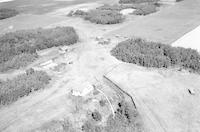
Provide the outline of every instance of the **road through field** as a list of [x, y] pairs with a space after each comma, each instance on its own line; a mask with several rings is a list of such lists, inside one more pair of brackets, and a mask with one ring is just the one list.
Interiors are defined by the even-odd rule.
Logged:
[[149, 40], [154, 41], [161, 42], [166, 44], [170, 44], [173, 42], [178, 39], [186, 33], [192, 30], [198, 26], [200, 25], [200, 1], [198, 0], [184, 0], [174, 5], [170, 6], [169, 6], [160, 10], [160, 11], [150, 15], [141, 17], [141, 18], [131, 22], [131, 23], [124, 27], [105, 35], [106, 36], [116, 34], [124, 36], [133, 37], [133, 36], [138, 37], [149, 39]]

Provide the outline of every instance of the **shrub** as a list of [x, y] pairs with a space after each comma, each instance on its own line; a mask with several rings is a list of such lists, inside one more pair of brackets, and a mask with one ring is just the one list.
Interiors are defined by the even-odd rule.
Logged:
[[133, 13], [133, 14], [138, 15], [146, 15], [154, 13], [157, 11], [156, 6], [157, 5], [151, 4], [145, 4], [147, 5], [143, 5], [135, 10]]
[[1, 49], [0, 56], [0, 62], [5, 61], [16, 55], [18, 55], [24, 53], [34, 53], [37, 51], [35, 50], [40, 50], [53, 47], [54, 46], [66, 45], [70, 45], [75, 43], [78, 41], [78, 37], [75, 31], [72, 27], [55, 27], [57, 28], [47, 29], [42, 29], [28, 30], [24, 30], [13, 32], [8, 33], [1, 36], [0, 37], [0, 51]]
[[35, 72], [31, 72], [31, 74], [23, 74], [18, 76], [11, 80], [7, 80], [7, 81], [1, 83], [0, 86], [0, 105], [6, 105], [16, 101], [20, 98], [24, 96], [28, 95], [32, 92], [42, 89], [49, 83], [50, 77], [45, 72], [41, 71], [33, 71]]
[[34, 53], [36, 50], [40, 50], [53, 47], [53, 46], [70, 45], [75, 43], [78, 41], [78, 37], [75, 31], [72, 27], [55, 27], [57, 28], [45, 29], [41, 29], [41, 28], [33, 30], [24, 30], [13, 32], [8, 33], [1, 36], [0, 37], [0, 47], [2, 50], [6, 50], [8, 51], [12, 50], [14, 53], [12, 54], [20, 54], [26, 52], [30, 53]]
[[89, 21], [93, 23], [100, 24], [114, 24], [121, 23], [124, 19], [124, 18], [118, 11], [112, 10], [94, 9], [96, 10], [90, 10], [89, 12], [85, 12], [80, 10], [78, 10], [72, 14], [75, 16], [83, 17], [84, 19]]
[[122, 15], [118, 12], [117, 11], [103, 10], [95, 9], [97, 10], [92, 10], [88, 12], [88, 14], [83, 18], [86, 20], [88, 20], [93, 23], [100, 24], [114, 24], [121, 23], [124, 19]]
[[12, 17], [17, 15], [18, 13], [19, 15], [19, 12], [13, 9], [2, 8], [1, 10], [0, 8], [0, 20]]
[[0, 72], [4, 72], [12, 69], [19, 69], [19, 68], [27, 66], [28, 64], [36, 60], [37, 56], [36, 54], [22, 53], [24, 54], [17, 55], [15, 56], [11, 59], [3, 63], [0, 63]]
[[148, 42], [144, 40], [140, 39], [132, 39], [120, 43], [114, 48], [111, 50], [111, 54], [116, 57], [116, 58], [125, 62], [132, 63], [147, 67], [167, 68], [173, 66], [178, 66], [191, 70], [195, 72], [200, 72], [200, 57], [199, 53], [195, 50], [189, 48], [171, 47], [171, 46], [153, 42]]
[[118, 108], [116, 112], [115, 111], [115, 116], [113, 119], [112, 115], [109, 116], [107, 122], [107, 126], [105, 127], [105, 131], [108, 132], [142, 132], [143, 128], [142, 129], [142, 124], [140, 120], [139, 115], [136, 110], [135, 108], [130, 107], [128, 103], [123, 101], [118, 104]]
[[[66, 45], [70, 45], [76, 43], [78, 40], [78, 36], [75, 31], [74, 28], [70, 27], [55, 27], [57, 28], [45, 29], [25, 30], [7, 33], [5, 34], [0, 36], [0, 64], [5, 62], [7, 66], [13, 65], [9, 63], [12, 63], [18, 59], [30, 58], [31, 62], [34, 57], [36, 53], [36, 50], [40, 50], [53, 47], [56, 46]], [[22, 61], [18, 61], [23, 63], [18, 64], [18, 68], [19, 66], [20, 65], [25, 66], [23, 65], [27, 63], [24, 63]], [[3, 69], [10, 69], [9, 67], [7, 68], [0, 68]], [[34, 55], [29, 55], [32, 54]]]
[[100, 113], [96, 110], [93, 112], [92, 111], [91, 117], [92, 115], [92, 119], [96, 121], [101, 121], [102, 117]]

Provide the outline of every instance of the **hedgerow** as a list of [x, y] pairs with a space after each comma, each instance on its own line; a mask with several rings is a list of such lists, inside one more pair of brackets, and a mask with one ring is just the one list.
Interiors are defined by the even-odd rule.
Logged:
[[75, 31], [72, 27], [55, 27], [57, 28], [45, 29], [41, 29], [41, 28], [33, 30], [24, 30], [13, 32], [7, 33], [1, 36], [0, 37], [0, 51], [1, 49], [0, 56], [0, 62], [8, 60], [11, 57], [24, 53], [34, 53], [37, 51], [35, 50], [40, 50], [53, 47], [56, 46], [66, 45], [70, 45], [75, 43], [78, 41], [78, 37]]
[[40, 71], [31, 71], [33, 72], [28, 72], [24, 74], [18, 76], [11, 80], [4, 81], [1, 83], [0, 84], [0, 105], [6, 105], [16, 101], [20, 98], [24, 96], [26, 96], [35, 91], [45, 88], [45, 86], [49, 83], [50, 79], [46, 72]]
[[79, 10], [75, 11], [73, 14], [74, 16], [78, 16], [83, 18], [84, 19], [89, 21], [93, 23], [100, 24], [114, 24], [121, 23], [124, 19], [124, 18], [118, 11], [112, 10], [113, 11], [109, 10], [96, 9], [92, 10], [91, 10], [87, 12], [86, 12]]
[[12, 17], [17, 15], [18, 14], [20, 13], [16, 10], [14, 9], [1, 8], [3, 9], [0, 9], [0, 20]]
[[120, 23], [122, 22], [124, 18], [123, 17], [120, 13], [116, 11], [105, 10], [101, 10], [95, 9], [97, 10], [93, 10], [89, 11], [88, 15], [85, 16], [84, 19], [87, 20], [91, 21], [92, 23], [101, 24], [115, 24]]
[[23, 54], [17, 55], [15, 56], [11, 59], [3, 63], [0, 63], [0, 72], [4, 72], [12, 69], [17, 69], [22, 68], [26, 66], [37, 59], [37, 55], [36, 54], [24, 53]]
[[157, 5], [154, 3], [137, 3], [135, 4], [125, 4], [117, 5], [119, 4], [112, 5], [104, 4], [104, 5], [92, 10], [87, 11], [78, 10], [74, 11], [70, 11], [67, 16], [71, 17], [72, 16], [76, 16], [81, 17], [84, 19], [89, 21], [93, 23], [100, 24], [115, 24], [123, 22], [123, 21], [125, 18], [120, 12], [121, 10], [130, 8], [135, 9], [137, 9], [131, 14], [140, 15], [147, 15], [153, 13], [157, 11]]
[[[1, 66], [9, 66], [8, 68], [0, 68], [1, 69], [10, 69], [10, 65], [13, 65], [10, 63], [17, 62], [16, 58], [20, 59], [21, 58], [20, 54], [28, 54], [30, 55], [25, 57], [27, 61], [29, 56], [30, 58], [28, 59], [33, 60], [34, 56], [29, 54], [36, 54], [36, 51], [39, 50], [50, 48], [56, 46], [66, 45], [70, 45], [76, 43], [78, 40], [78, 36], [75, 31], [74, 28], [70, 27], [55, 27], [57, 28], [43, 29], [39, 28], [39, 29], [28, 30], [24, 30], [13, 32], [7, 33], [3, 35], [0, 36], [0, 62]], [[19, 62], [17, 68], [20, 67], [20, 63]], [[16, 68], [16, 64], [15, 66], [11, 66], [11, 67]], [[24, 64], [21, 60], [22, 64], [21, 65], [24, 66]]]
[[91, 113], [92, 119], [95, 121], [101, 121], [102, 119], [102, 117], [100, 113], [96, 110], [95, 111]]
[[148, 42], [144, 40], [140, 39], [132, 39], [120, 43], [114, 48], [111, 50], [111, 54], [116, 57], [116, 58], [125, 62], [136, 64], [147, 67], [166, 68], [173, 67], [171, 66], [176, 66], [184, 68], [194, 72], [200, 72], [200, 57], [199, 53], [195, 50], [188, 48], [174, 47], [167, 45], [165, 45], [160, 43], [152, 42]]

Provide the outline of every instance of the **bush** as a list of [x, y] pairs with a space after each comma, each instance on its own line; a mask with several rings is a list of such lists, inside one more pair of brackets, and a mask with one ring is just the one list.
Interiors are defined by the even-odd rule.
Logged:
[[89, 14], [84, 17], [85, 20], [88, 20], [93, 23], [100, 24], [114, 24], [121, 23], [124, 19], [122, 15], [118, 12], [117, 11], [103, 10], [95, 9], [97, 10], [92, 10], [87, 13]]
[[137, 3], [156, 3], [160, 0], [120, 0], [119, 3], [124, 4]]
[[123, 101], [118, 104], [118, 108], [116, 112], [115, 111], [115, 116], [113, 119], [112, 115], [109, 116], [107, 122], [107, 126], [105, 127], [105, 131], [108, 132], [142, 132], [142, 124], [140, 120], [139, 116], [136, 110], [136, 109], [133, 108], [129, 106], [130, 105], [126, 102]]
[[5, 62], [0, 64], [0, 72], [4, 72], [12, 69], [18, 69], [22, 67], [22, 68], [26, 66], [30, 63], [36, 60], [37, 56], [36, 54], [22, 53], [24, 54], [17, 55], [11, 59]]
[[151, 14], [156, 12], [157, 11], [156, 7], [157, 9], [156, 5], [152, 4], [145, 4], [147, 5], [143, 5], [135, 10], [133, 13], [133, 14], [138, 15], [146, 15]]
[[20, 54], [25, 52], [26, 53], [35, 53], [36, 50], [40, 50], [53, 47], [53, 46], [70, 45], [75, 43], [78, 41], [78, 37], [75, 31], [72, 27], [55, 27], [57, 28], [45, 29], [41, 29], [41, 28], [33, 30], [24, 30], [13, 32], [8, 33], [1, 36], [0, 37], [0, 47], [2, 51], [7, 52], [12, 55], [9, 56]]
[[0, 20], [12, 17], [17, 15], [18, 13], [19, 15], [19, 12], [13, 9], [9, 9], [4, 8], [0, 9]]
[[[24, 30], [13, 32], [8, 33], [1, 36], [0, 37], [0, 64], [3, 63], [7, 63], [2, 66], [8, 65], [7, 66], [13, 65], [9, 63], [12, 63], [18, 59], [24, 59], [24, 55], [20, 54], [25, 54], [26, 58], [30, 57], [31, 62], [35, 53], [36, 55], [36, 50], [40, 50], [53, 47], [56, 46], [66, 45], [70, 45], [76, 43], [78, 40], [78, 36], [75, 31], [74, 28], [70, 27], [55, 27], [57, 28], [45, 29], [25, 30]], [[24, 66], [23, 62], [21, 61], [23, 63], [18, 63], [18, 68], [20, 64]], [[9, 68], [0, 68], [3, 69], [11, 69]], [[34, 55], [29, 55], [32, 54]]]
[[114, 24], [121, 23], [124, 19], [124, 18], [118, 11], [112, 10], [94, 9], [96, 10], [91, 10], [88, 12], [86, 12], [78, 10], [72, 14], [74, 15], [72, 16], [78, 16], [84, 18], [84, 19], [89, 21], [93, 23], [100, 24]]
[[41, 71], [35, 71], [28, 74], [23, 74], [18, 76], [11, 80], [8, 80], [4, 82], [0, 83], [0, 105], [6, 105], [16, 101], [20, 98], [28, 95], [32, 92], [42, 89], [49, 83], [50, 77], [45, 72]]
[[96, 121], [101, 121], [102, 117], [100, 113], [96, 110], [93, 112], [92, 111], [91, 117], [92, 115], [92, 119]]
[[100, 100], [99, 103], [101, 107], [104, 107], [106, 104], [106, 100]]
[[81, 10], [76, 10], [73, 15], [78, 16], [84, 16], [88, 15], [88, 13]]
[[26, 71], [26, 75], [30, 75], [34, 73], [35, 72], [33, 68], [28, 69]]
[[144, 40], [140, 39], [132, 39], [120, 43], [114, 48], [111, 50], [111, 54], [116, 57], [116, 58], [125, 62], [136, 64], [147, 67], [166, 68], [173, 66], [179, 66], [199, 73], [200, 71], [200, 57], [199, 53], [195, 50], [189, 48], [171, 47], [171, 46], [153, 42], [148, 42]]

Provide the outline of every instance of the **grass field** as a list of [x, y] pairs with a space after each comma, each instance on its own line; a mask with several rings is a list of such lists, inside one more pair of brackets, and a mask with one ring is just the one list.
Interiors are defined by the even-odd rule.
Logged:
[[142, 17], [131, 22], [125, 26], [108, 34], [104, 35], [107, 36], [112, 36], [116, 34], [123, 36], [130, 37], [139, 37], [147, 39], [151, 41], [161, 42], [166, 44], [170, 44], [178, 39], [188, 32], [199, 26], [200, 16], [200, 12], [199, 8], [200, 2], [195, 0], [187, 1], [189, 0], [184, 0], [172, 6], [169, 6], [162, 9], [156, 13], [143, 17]]

